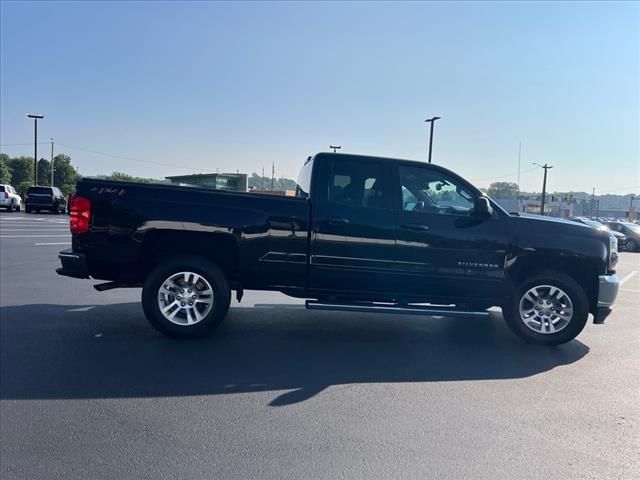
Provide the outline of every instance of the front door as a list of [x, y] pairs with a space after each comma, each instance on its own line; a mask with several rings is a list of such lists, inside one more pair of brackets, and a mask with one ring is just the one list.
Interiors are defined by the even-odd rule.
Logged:
[[353, 158], [345, 155], [323, 162], [317, 174], [325, 180], [314, 196], [310, 267], [310, 290], [317, 294], [337, 292], [358, 296], [376, 295], [393, 290], [393, 276], [388, 273], [393, 271], [395, 257], [394, 216], [390, 175], [392, 170], [387, 163], [366, 158]]
[[490, 218], [477, 219], [474, 215], [474, 206], [478, 193], [464, 181], [437, 167], [398, 164], [395, 171], [396, 213], [398, 259], [403, 271], [401, 284], [404, 294], [425, 298], [451, 298], [452, 303], [461, 297], [478, 300], [482, 303], [505, 287], [505, 259], [511, 221], [500, 212], [494, 212]]

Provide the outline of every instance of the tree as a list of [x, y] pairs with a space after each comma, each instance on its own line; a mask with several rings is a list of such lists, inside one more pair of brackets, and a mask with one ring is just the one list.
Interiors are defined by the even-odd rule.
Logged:
[[503, 199], [516, 198], [518, 191], [518, 187], [517, 183], [509, 182], [495, 182], [490, 184], [489, 188], [487, 192], [489, 196], [495, 199]]
[[50, 161], [43, 158], [41, 158], [38, 162], [37, 174], [38, 182], [37, 180], [38, 185], [46, 186], [51, 184], [51, 178]]
[[8, 164], [9, 159], [8, 155], [4, 154], [0, 154], [0, 183], [6, 184], [10, 184], [12, 179], [12, 173], [10, 168]]
[[107, 180], [122, 181], [134, 182], [143, 183], [149, 183], [158, 182], [158, 180], [150, 178], [136, 177], [130, 175], [123, 172], [114, 171], [111, 175], [101, 176], [97, 178], [102, 178]]
[[71, 157], [63, 154], [60, 154], [54, 157], [54, 185], [59, 188], [66, 194], [72, 192], [76, 182], [78, 181], [80, 177], [77, 171], [71, 164]]
[[12, 181], [15, 186], [28, 182], [33, 185], [34, 177], [34, 171], [33, 158], [22, 156], [17, 158], [13, 158], [8, 161], [8, 164], [11, 170]]
[[[271, 190], [271, 177], [263, 177], [254, 172], [248, 178], [248, 187], [258, 189]], [[278, 191], [291, 190], [296, 190], [296, 181], [292, 179], [280, 177], [274, 179], [274, 190]]]

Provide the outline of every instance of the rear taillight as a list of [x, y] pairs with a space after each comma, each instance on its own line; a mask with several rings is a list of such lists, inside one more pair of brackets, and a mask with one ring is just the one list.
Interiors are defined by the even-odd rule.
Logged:
[[88, 232], [90, 223], [91, 211], [91, 200], [81, 196], [73, 195], [71, 199], [70, 208], [70, 230], [72, 234], [79, 234]]

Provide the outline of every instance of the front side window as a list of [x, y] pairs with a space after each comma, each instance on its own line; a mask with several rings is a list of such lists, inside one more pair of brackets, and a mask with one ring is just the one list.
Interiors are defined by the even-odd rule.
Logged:
[[371, 162], [344, 160], [335, 160], [329, 186], [329, 201], [356, 207], [383, 208], [389, 204], [386, 190], [382, 164]]
[[402, 190], [402, 210], [407, 211], [416, 211], [439, 214], [445, 214], [466, 216], [470, 214], [474, 206], [474, 195], [462, 184], [448, 175], [435, 169], [427, 168], [400, 166], [399, 171]]

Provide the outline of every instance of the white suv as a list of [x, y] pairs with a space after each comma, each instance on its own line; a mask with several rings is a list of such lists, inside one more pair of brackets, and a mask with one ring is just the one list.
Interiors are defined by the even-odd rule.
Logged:
[[22, 204], [22, 199], [17, 193], [13, 186], [6, 184], [0, 184], [0, 208], [6, 208], [8, 212], [15, 211], [20, 211]]

